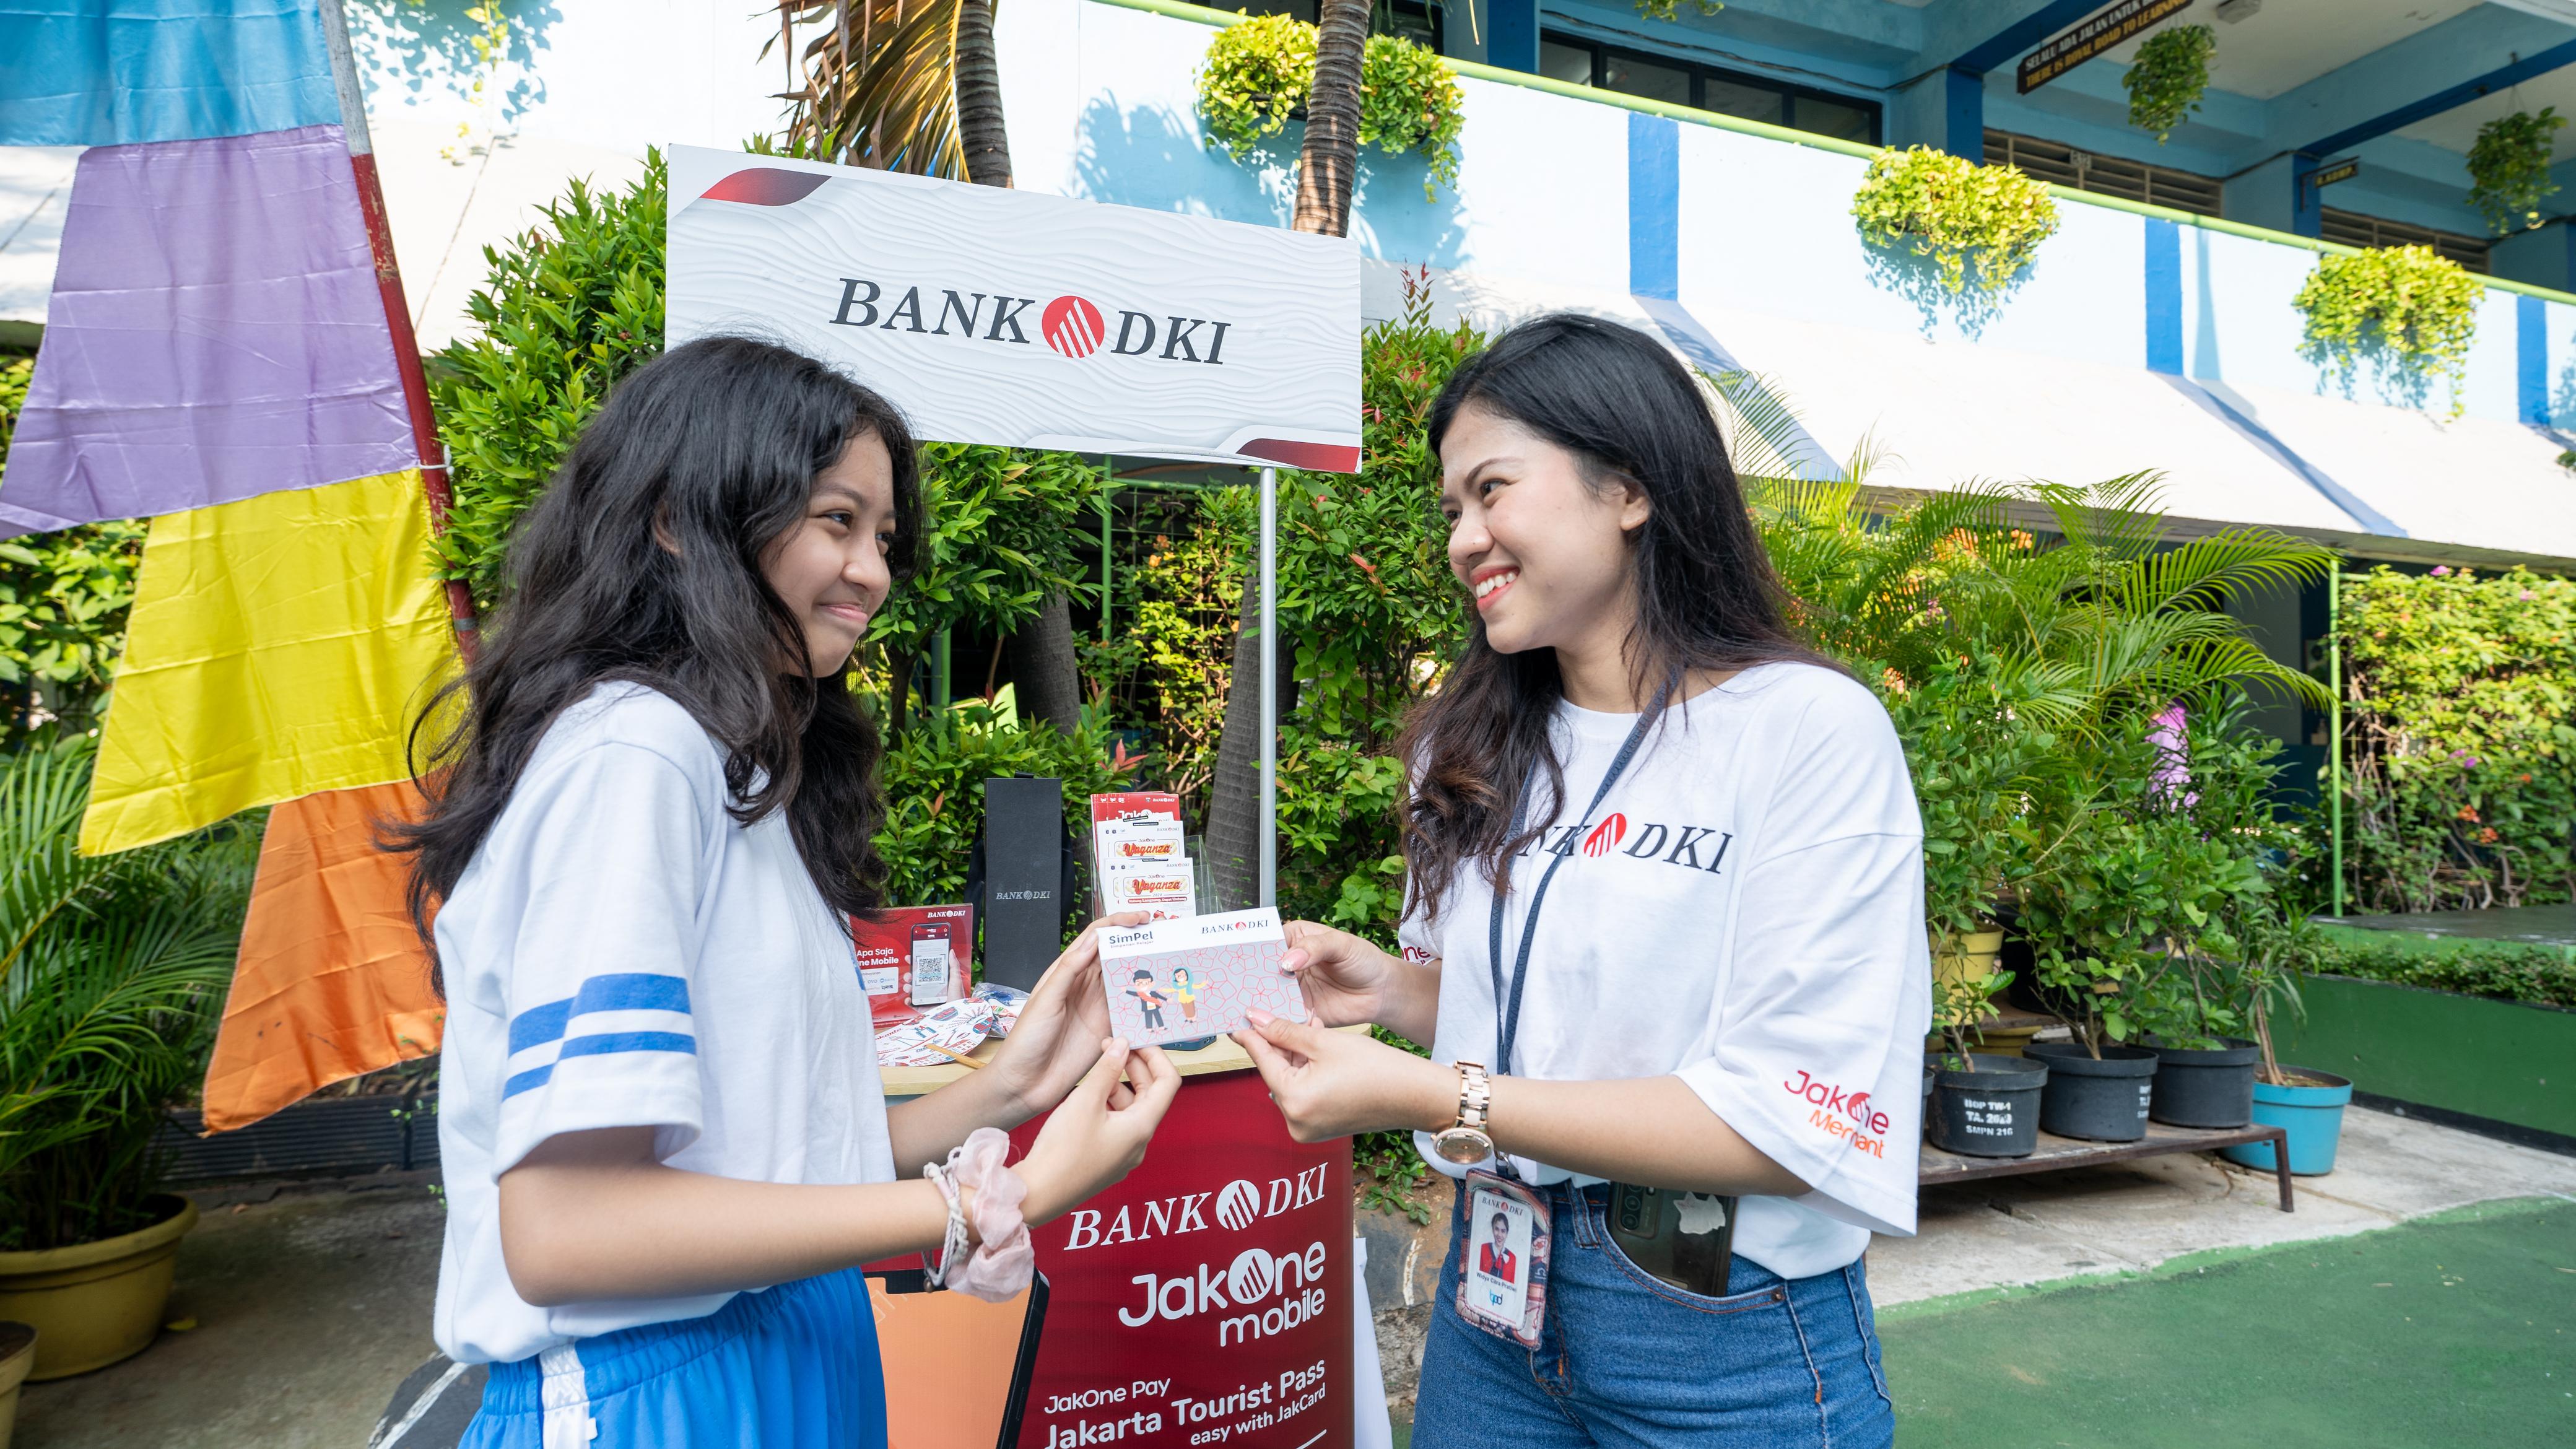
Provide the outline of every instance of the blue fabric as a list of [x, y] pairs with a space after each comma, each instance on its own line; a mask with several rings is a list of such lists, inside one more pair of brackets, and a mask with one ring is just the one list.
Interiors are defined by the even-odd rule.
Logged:
[[341, 123], [316, 0], [0, 0], [0, 145], [102, 145], [206, 139]]
[[[1535, 1352], [1466, 1324], [1455, 1311], [1460, 1265], [1454, 1250], [1443, 1269], [1421, 1372], [1411, 1449], [1637, 1449], [1734, 1444], [1781, 1449], [1883, 1449], [1894, 1442], [1894, 1422], [1861, 1264], [1808, 1278], [1786, 1281], [1739, 1256], [1723, 1299], [1675, 1290], [1637, 1269], [1610, 1238], [1605, 1221], [1606, 1188], [1545, 1187], [1554, 1229], [1541, 1343]], [[1463, 1191], [1453, 1218], [1453, 1242], [1465, 1243]]]
[[828, 1446], [879, 1449], [886, 1444], [884, 1389], [873, 1315], [863, 1275], [856, 1268], [737, 1295], [705, 1318], [643, 1326], [578, 1341], [571, 1349], [579, 1370], [545, 1365], [546, 1355], [492, 1366], [481, 1407], [458, 1449], [544, 1449], [549, 1408], [560, 1422], [575, 1412], [587, 1415], [591, 1437], [565, 1439], [591, 1449]]

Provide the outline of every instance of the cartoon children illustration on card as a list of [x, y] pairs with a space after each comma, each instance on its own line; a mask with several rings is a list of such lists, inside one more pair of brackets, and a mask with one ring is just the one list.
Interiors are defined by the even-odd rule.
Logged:
[[1127, 993], [1138, 1002], [1142, 1015], [1143, 1025], [1147, 1030], [1159, 1031], [1165, 1028], [1162, 1009], [1168, 998], [1150, 969], [1140, 967], [1133, 972], [1133, 981]]
[[1173, 992], [1185, 1021], [1194, 1022], [1199, 994], [1188, 967], [1175, 967], [1173, 974]]

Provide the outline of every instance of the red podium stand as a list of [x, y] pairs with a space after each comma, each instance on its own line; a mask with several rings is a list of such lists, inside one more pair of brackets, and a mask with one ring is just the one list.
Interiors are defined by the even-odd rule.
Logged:
[[[1202, 1052], [1174, 1054], [1186, 1079], [1143, 1164], [1115, 1189], [1036, 1231], [1037, 1263], [1051, 1287], [1016, 1449], [1083, 1449], [1108, 1443], [1147, 1449], [1349, 1449], [1353, 1436], [1355, 1295], [1349, 1141], [1305, 1146], [1292, 1141], [1240, 1048], [1223, 1041]], [[989, 1398], [993, 1357], [1008, 1365], [1021, 1312], [1008, 1304], [978, 1313], [951, 1294], [878, 1296], [880, 1339], [886, 1347], [891, 1449], [993, 1449], [1000, 1412], [957, 1414], [960, 1398]], [[966, 1069], [888, 1070], [889, 1094], [924, 1091]], [[1039, 1129], [1033, 1121], [1014, 1136], [1023, 1149]]]

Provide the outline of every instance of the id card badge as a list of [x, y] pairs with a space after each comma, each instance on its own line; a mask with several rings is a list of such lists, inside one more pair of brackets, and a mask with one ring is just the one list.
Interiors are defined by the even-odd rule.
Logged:
[[1456, 1308], [1469, 1325], [1534, 1350], [1540, 1344], [1551, 1236], [1550, 1212], [1545, 1200], [1525, 1184], [1480, 1169], [1465, 1176], [1469, 1229], [1461, 1238], [1462, 1259]]

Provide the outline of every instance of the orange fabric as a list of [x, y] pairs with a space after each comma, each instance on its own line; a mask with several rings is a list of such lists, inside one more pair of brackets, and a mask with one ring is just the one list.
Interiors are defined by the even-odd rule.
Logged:
[[269, 818], [235, 974], [204, 1086], [204, 1118], [209, 1132], [244, 1127], [333, 1082], [438, 1051], [445, 1012], [405, 905], [407, 858], [379, 852], [373, 843], [376, 820], [411, 816], [420, 798], [409, 782], [314, 793], [276, 805]]

